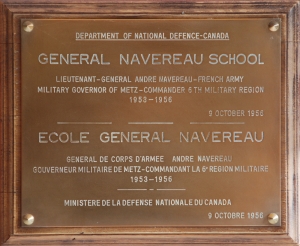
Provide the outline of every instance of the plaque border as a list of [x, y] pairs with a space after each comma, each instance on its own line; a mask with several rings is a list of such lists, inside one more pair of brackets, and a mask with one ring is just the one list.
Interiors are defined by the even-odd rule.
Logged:
[[[300, 226], [299, 221], [299, 154], [300, 134], [299, 122], [300, 118], [299, 105], [299, 79], [300, 51], [298, 50], [300, 42], [300, 29], [299, 25], [300, 11], [300, 2], [289, 0], [271, 0], [265, 1], [245, 0], [214, 1], [180, 0], [176, 1], [162, 0], [123, 1], [93, 0], [76, 0], [71, 2], [67, 0], [0, 0], [0, 124], [1, 131], [0, 144], [0, 245], [35, 245], [94, 244], [123, 244], [127, 245], [138, 244], [203, 244], [218, 245], [222, 244], [293, 245], [299, 245]], [[20, 111], [20, 19], [25, 18], [119, 18], [125, 17], [138, 18], [190, 18], [198, 15], [210, 17], [212, 13], [222, 17], [280, 17], [286, 24], [286, 28], [282, 31], [285, 37], [282, 43], [282, 81], [286, 81], [282, 87], [282, 133], [282, 170], [281, 174], [282, 182], [282, 227], [270, 227], [268, 232], [250, 227], [249, 234], [234, 227], [210, 227], [203, 231], [199, 231], [192, 227], [187, 230], [180, 228], [169, 231], [170, 227], [146, 228], [133, 228], [129, 230], [101, 228], [101, 232], [91, 228], [44, 228], [40, 229], [32, 228], [21, 228], [20, 213], [20, 145], [16, 144], [20, 141], [20, 128], [21, 124]]]

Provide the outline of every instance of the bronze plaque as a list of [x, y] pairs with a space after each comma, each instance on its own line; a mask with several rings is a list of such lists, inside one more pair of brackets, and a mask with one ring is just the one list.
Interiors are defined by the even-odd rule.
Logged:
[[22, 19], [21, 42], [22, 109], [21, 118], [22, 144], [22, 196], [21, 207], [22, 215], [30, 214], [34, 215], [34, 223], [23, 227], [49, 227], [170, 226], [270, 226], [268, 215], [274, 213], [280, 216], [275, 226], [280, 226], [281, 204], [280, 194], [281, 186], [281, 35], [280, 20], [275, 18], [242, 18], [238, 19], [74, 19]]

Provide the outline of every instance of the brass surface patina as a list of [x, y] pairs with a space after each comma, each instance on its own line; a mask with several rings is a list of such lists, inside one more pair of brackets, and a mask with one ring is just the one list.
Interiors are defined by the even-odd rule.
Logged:
[[272, 18], [240, 19], [139, 19], [110, 19], [68, 20], [22, 19], [21, 52], [22, 102], [21, 125], [22, 138], [21, 149], [22, 181], [21, 214], [34, 216], [34, 222], [22, 227], [51, 227], [86, 226], [95, 227], [124, 226], [270, 226], [268, 214], [280, 215], [277, 223], [273, 218], [271, 226], [279, 226], [281, 210], [280, 186], [281, 174], [281, 37], [280, 20]]

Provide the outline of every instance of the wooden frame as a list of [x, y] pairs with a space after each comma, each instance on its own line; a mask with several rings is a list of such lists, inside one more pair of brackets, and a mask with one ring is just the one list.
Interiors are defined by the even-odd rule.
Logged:
[[[203, 244], [218, 245], [222, 244], [265, 245], [299, 245], [299, 190], [299, 119], [299, 77], [300, 53], [299, 49], [300, 39], [300, 28], [299, 24], [300, 10], [300, 2], [291, 0], [239, 1], [219, 1], [215, 0], [207, 2], [195, 0], [185, 1], [146, 1], [121, 1], [89, 0], [83, 1], [53, 0], [49, 1], [45, 0], [2, 0], [0, 7], [0, 77], [1, 144], [0, 179], [0, 245], [34, 245], [97, 244], [122, 244], [126, 245], [139, 244]], [[169, 16], [193, 16], [197, 15], [208, 16], [212, 14], [217, 14], [221, 16], [232, 16], [236, 15], [249, 16], [263, 16], [270, 15], [279, 17], [285, 20], [286, 26], [284, 30], [286, 38], [283, 44], [282, 61], [284, 69], [281, 80], [286, 81], [286, 86], [283, 90], [285, 107], [282, 111], [282, 117], [286, 120], [282, 130], [285, 137], [282, 141], [284, 155], [282, 173], [282, 211], [284, 220], [281, 227], [270, 232], [263, 231], [256, 231], [245, 234], [241, 231], [225, 228], [221, 231], [213, 228], [207, 228], [200, 233], [192, 230], [183, 232], [174, 230], [171, 234], [159, 229], [155, 229], [145, 232], [133, 229], [132, 233], [104, 229], [102, 233], [97, 232], [93, 235], [93, 230], [85, 230], [85, 236], [80, 228], [74, 229], [58, 230], [23, 231], [20, 227], [19, 205], [20, 191], [20, 170], [18, 166], [20, 148], [13, 143], [20, 137], [19, 89], [20, 75], [18, 71], [20, 67], [20, 39], [19, 34], [21, 17], [42, 18], [78, 18], [82, 16], [89, 18], [119, 16], [117, 17], [127, 16], [140, 18], [150, 16], [156, 18], [162, 15]]]

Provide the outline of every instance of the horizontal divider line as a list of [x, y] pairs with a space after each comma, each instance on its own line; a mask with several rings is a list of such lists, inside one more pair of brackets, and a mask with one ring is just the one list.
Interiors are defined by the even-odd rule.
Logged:
[[190, 124], [245, 124], [245, 122], [190, 122]]
[[77, 125], [82, 124], [91, 124], [89, 125], [96, 124], [112, 124], [112, 122], [57, 122], [57, 124], [79, 124]]
[[148, 189], [116, 189], [119, 191], [141, 191], [146, 190]]
[[128, 124], [173, 124], [173, 122], [128, 122]]
[[[148, 190], [154, 191], [152, 190], [163, 191], [184, 191], [187, 189], [150, 189]], [[119, 191], [147, 191], [148, 189], [116, 189]]]

